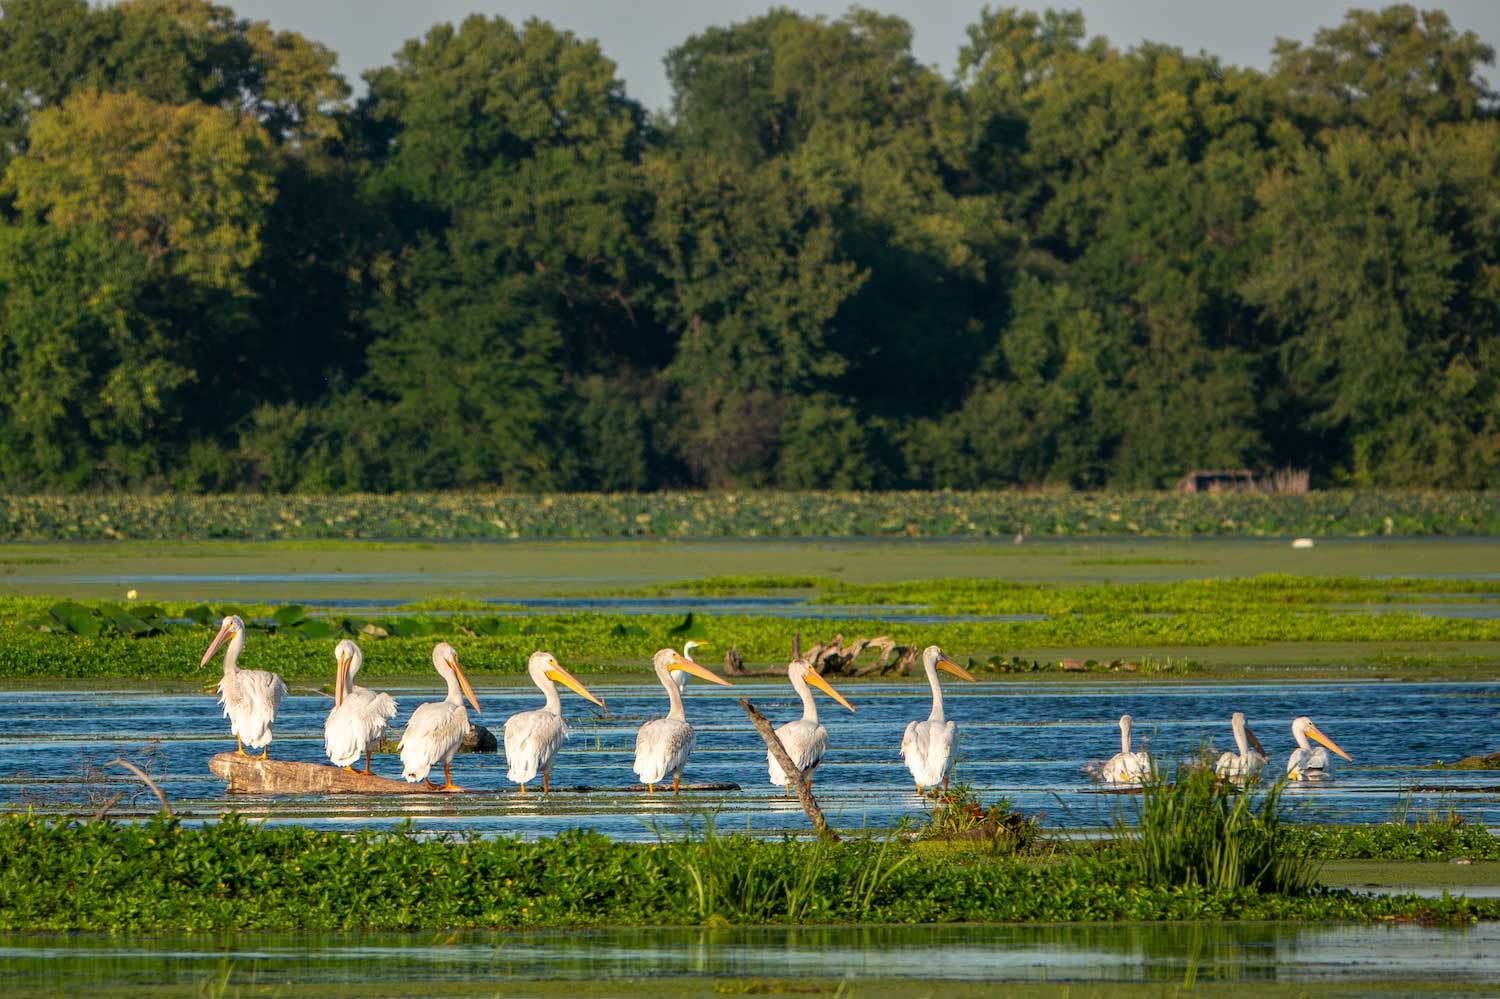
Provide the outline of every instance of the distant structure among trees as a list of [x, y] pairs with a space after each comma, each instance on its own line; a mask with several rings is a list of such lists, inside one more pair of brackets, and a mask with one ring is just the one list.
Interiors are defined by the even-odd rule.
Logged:
[[916, 61], [904, 21], [858, 8], [833, 21], [782, 10], [687, 37], [667, 57], [673, 106], [652, 116], [628, 95], [600, 46], [544, 23], [474, 16], [407, 42], [354, 102], [327, 47], [202, 0], [5, 0], [0, 27], [0, 490], [134, 488], [295, 490], [1005, 487], [1012, 484], [1164, 489], [1188, 470], [1310, 466], [1314, 484], [1488, 488], [1500, 485], [1500, 141], [1491, 47], [1435, 10], [1354, 10], [1306, 44], [1280, 42], [1268, 73], [1151, 43], [1125, 52], [1089, 35], [1079, 14], [984, 8], [948, 75]]

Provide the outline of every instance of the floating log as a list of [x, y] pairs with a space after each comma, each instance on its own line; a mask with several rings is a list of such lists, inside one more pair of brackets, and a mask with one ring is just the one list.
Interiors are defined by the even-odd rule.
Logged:
[[428, 788], [423, 782], [409, 783], [331, 766], [245, 756], [229, 752], [217, 754], [210, 759], [209, 768], [212, 773], [226, 781], [230, 792], [270, 794], [436, 794], [445, 793]]

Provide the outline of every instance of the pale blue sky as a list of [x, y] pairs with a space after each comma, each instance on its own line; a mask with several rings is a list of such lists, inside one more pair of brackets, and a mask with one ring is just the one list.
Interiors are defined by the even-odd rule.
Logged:
[[[421, 36], [437, 21], [458, 22], [473, 12], [501, 16], [518, 23], [536, 15], [583, 37], [596, 38], [616, 64], [630, 94], [651, 110], [665, 107], [670, 97], [661, 60], [667, 51], [690, 35], [712, 25], [724, 25], [761, 14], [774, 4], [761, 0], [503, 0], [226, 0], [240, 15], [301, 33], [332, 47], [340, 56], [340, 70], [359, 90], [362, 72], [387, 63], [406, 39]], [[1190, 52], [1207, 51], [1230, 63], [1265, 68], [1277, 36], [1308, 40], [1318, 28], [1336, 24], [1349, 6], [1380, 7], [1382, 3], [1352, 4], [1346, 0], [1081, 0], [1070, 3], [1037, 4], [1011, 1], [992, 3], [1041, 10], [1050, 6], [1083, 10], [1089, 30], [1127, 49], [1147, 40], [1178, 46]], [[861, 6], [901, 16], [914, 26], [916, 57], [951, 75], [966, 26], [974, 22], [982, 3], [947, 0], [866, 0]], [[1500, 48], [1500, 0], [1450, 0], [1446, 3], [1418, 3], [1422, 7], [1441, 6], [1460, 30], [1474, 30], [1486, 43]], [[811, 14], [838, 16], [850, 7], [844, 0], [797, 0], [780, 5]], [[1492, 69], [1487, 75], [1493, 85], [1498, 77]]]

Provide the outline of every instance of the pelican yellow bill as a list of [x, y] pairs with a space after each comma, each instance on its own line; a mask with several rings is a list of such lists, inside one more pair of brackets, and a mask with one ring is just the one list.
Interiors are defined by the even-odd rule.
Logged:
[[851, 712], [855, 712], [855, 708], [819, 674], [813, 670], [808, 670], [806, 678], [807, 682], [823, 691]]
[[553, 681], [562, 683], [581, 696], [601, 707], [605, 707], [604, 701], [592, 694], [575, 678], [559, 664], [554, 659], [552, 667], [548, 669], [545, 675]]
[[468, 680], [460, 667], [456, 657], [449, 657], [447, 664], [454, 672], [461, 688], [476, 712], [482, 713], [475, 694]]
[[1320, 743], [1336, 754], [1348, 761], [1352, 762], [1352, 758], [1326, 736], [1313, 724], [1309, 722], [1306, 727], [1305, 731], [1308, 736]]
[[718, 684], [728, 686], [732, 683], [703, 666], [680, 655], [674, 655], [673, 663], [670, 669], [678, 670]]
[[337, 665], [334, 698], [336, 708], [340, 706], [344, 700], [348, 674], [349, 658], [341, 651], [337, 656]]
[[937, 660], [936, 667], [964, 680], [972, 682], [978, 682], [974, 676], [946, 655], [942, 655]]
[[222, 643], [233, 635], [233, 626], [222, 626], [218, 633], [204, 654], [200, 662], [200, 667], [206, 665], [212, 658]]

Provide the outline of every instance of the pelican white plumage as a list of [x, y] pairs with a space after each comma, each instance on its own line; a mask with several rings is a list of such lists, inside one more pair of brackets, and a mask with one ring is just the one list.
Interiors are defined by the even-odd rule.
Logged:
[[1231, 720], [1237, 753], [1226, 752], [1220, 755], [1215, 767], [1216, 774], [1221, 777], [1235, 779], [1253, 778], [1268, 761], [1264, 748], [1248, 725], [1242, 712], [1234, 712]]
[[[692, 653], [695, 648], [708, 647], [708, 643], [689, 639], [684, 645], [681, 655], [685, 660], [693, 661]], [[671, 677], [680, 691], [684, 689], [689, 679], [688, 672], [681, 670], [670, 673]]]
[[1105, 782], [1119, 784], [1139, 784], [1150, 774], [1151, 766], [1149, 755], [1144, 751], [1132, 751], [1132, 730], [1133, 718], [1128, 714], [1123, 714], [1118, 721], [1121, 734], [1121, 751], [1109, 759], [1099, 771], [1099, 778]]
[[562, 667], [551, 653], [539, 651], [532, 653], [528, 663], [529, 676], [545, 697], [545, 705], [541, 708], [512, 715], [504, 726], [504, 744], [508, 768], [507, 779], [520, 785], [521, 794], [526, 794], [526, 784], [541, 772], [543, 794], [549, 791], [550, 770], [555, 757], [568, 732], [562, 717], [560, 698], [554, 681], [563, 683], [584, 698], [602, 707], [605, 703], [590, 692], [575, 678]]
[[387, 693], [374, 691], [354, 685], [354, 679], [362, 665], [362, 652], [354, 641], [343, 639], [335, 647], [337, 666], [335, 686], [335, 704], [325, 720], [325, 753], [335, 765], [351, 770], [362, 754], [365, 761], [364, 774], [371, 774], [371, 754], [397, 709], [397, 702]]
[[[803, 717], [777, 727], [775, 731], [785, 750], [810, 785], [813, 771], [819, 764], [827, 749], [828, 737], [826, 729], [819, 723], [817, 709], [810, 686], [815, 686], [853, 713], [855, 708], [821, 676], [807, 660], [800, 658], [790, 661], [788, 668], [788, 679], [803, 703]], [[771, 752], [767, 750], [769, 782], [790, 789], [790, 780]]]
[[[1317, 780], [1328, 776], [1332, 769], [1328, 749], [1352, 763], [1351, 757], [1320, 731], [1307, 716], [1300, 716], [1292, 722], [1291, 730], [1298, 747], [1289, 755], [1286, 771], [1290, 780]], [[1309, 736], [1328, 748], [1309, 746]]]
[[932, 693], [932, 709], [926, 721], [914, 720], [908, 723], [900, 747], [900, 751], [920, 793], [923, 788], [941, 784], [946, 790], [955, 726], [955, 722], [945, 719], [942, 690], [937, 671], [942, 670], [972, 683], [977, 679], [934, 645], [923, 650], [922, 661]]
[[268, 671], [239, 669], [237, 662], [245, 642], [245, 625], [237, 615], [223, 617], [219, 631], [202, 658], [200, 666], [206, 665], [224, 642], [228, 641], [223, 664], [223, 677], [218, 685], [219, 699], [237, 742], [237, 753], [245, 756], [245, 746], [262, 749], [261, 758], [267, 757], [277, 711], [287, 692], [282, 679], [276, 674]]
[[[461, 745], [469, 727], [464, 701], [465, 696], [476, 712], [481, 710], [476, 697], [458, 662], [455, 649], [445, 641], [434, 645], [432, 660], [434, 668], [447, 684], [447, 695], [443, 701], [423, 703], [416, 708], [409, 719], [399, 744], [404, 779], [411, 783], [425, 781], [432, 790], [461, 791], [451, 780], [451, 760]], [[431, 768], [439, 762], [443, 764], [444, 782], [440, 787], [427, 780]]]
[[654, 785], [664, 780], [671, 773], [673, 794], [679, 793], [680, 776], [694, 746], [695, 736], [693, 728], [686, 720], [682, 694], [675, 680], [677, 675], [690, 673], [720, 685], [732, 685], [728, 681], [688, 658], [687, 654], [696, 643], [690, 642], [682, 655], [669, 648], [658, 650], [653, 659], [654, 669], [668, 696], [670, 705], [667, 717], [650, 720], [640, 728], [637, 735], [634, 771], [650, 793], [654, 793]]

